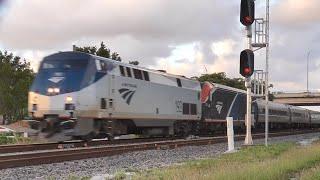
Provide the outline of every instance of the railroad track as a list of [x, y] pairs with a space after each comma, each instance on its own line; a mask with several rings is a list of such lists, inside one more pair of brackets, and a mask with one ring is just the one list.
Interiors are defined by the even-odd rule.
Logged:
[[82, 147], [90, 147], [108, 145], [124, 144], [137, 143], [156, 141], [173, 140], [178, 138], [136, 138], [134, 139], [120, 139], [111, 141], [103, 140], [96, 140], [87, 142], [83, 141], [69, 141], [63, 142], [41, 143], [29, 144], [7, 145], [0, 145], [0, 154], [12, 153], [23, 152], [33, 151], [44, 150], [65, 149], [79, 148]]
[[[95, 158], [116, 155], [122, 154], [128, 152], [141, 151], [145, 150], [168, 149], [172, 149], [185, 146], [200, 145], [206, 145], [220, 143], [228, 141], [226, 136], [222, 136], [220, 137], [215, 137], [184, 140], [186, 139], [172, 140], [165, 140], [150, 142], [140, 142], [121, 144], [108, 144], [103, 146], [87, 147], [83, 147], [67, 149], [58, 149], [50, 150], [43, 152], [28, 152], [16, 154], [12, 154], [4, 155], [0, 156], [0, 169], [26, 166], [44, 164], [54, 163], [66, 161], [77, 160], [91, 158]], [[270, 133], [270, 137], [284, 136], [288, 135], [303, 134], [310, 133], [319, 132], [319, 130], [304, 130], [306, 131]], [[254, 134], [252, 138], [257, 139], [264, 138], [264, 133]], [[242, 140], [246, 137], [243, 135], [239, 135], [235, 137], [235, 140]]]
[[[124, 139], [119, 139], [111, 141], [103, 140], [96, 140], [87, 142], [81, 141], [71, 141], [63, 142], [41, 143], [30, 144], [8, 145], [0, 145], [0, 156], [1, 154], [12, 153], [22, 152], [33, 151], [45, 150], [64, 149], [68, 149], [84, 147], [90, 147], [108, 145], [124, 144], [139, 143], [146, 142], [161, 141], [165, 141], [179, 139], [177, 138], [166, 138], [161, 137], [157, 138], [146, 138]], [[302, 130], [295, 131], [296, 134], [300, 131], [302, 132], [300, 133], [306, 132], [305, 130], [301, 131]], [[320, 133], [320, 129], [316, 129], [316, 130], [308, 130], [310, 131], [315, 132], [318, 130]], [[293, 131], [291, 131], [286, 131], [283, 133], [289, 133]], [[215, 136], [221, 136], [221, 134], [217, 135]], [[257, 133], [259, 132], [254, 132]]]

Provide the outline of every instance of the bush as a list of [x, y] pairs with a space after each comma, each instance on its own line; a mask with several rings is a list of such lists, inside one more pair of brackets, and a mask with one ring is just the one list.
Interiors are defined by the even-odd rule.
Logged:
[[22, 144], [31, 143], [31, 139], [29, 138], [22, 137], [21, 135], [17, 135], [11, 132], [10, 133], [6, 133], [0, 134], [0, 145], [11, 144]]
[[16, 142], [16, 141], [15, 137], [12, 136], [0, 135], [0, 145], [7, 144], [12, 144]]

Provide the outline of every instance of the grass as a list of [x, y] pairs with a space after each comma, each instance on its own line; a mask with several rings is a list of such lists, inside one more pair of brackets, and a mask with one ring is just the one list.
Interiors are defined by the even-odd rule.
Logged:
[[121, 171], [116, 172], [114, 176], [114, 179], [117, 180], [124, 180], [126, 177], [125, 171], [121, 170]]
[[[187, 162], [182, 165], [173, 166], [168, 168], [155, 169], [150, 171], [142, 172], [135, 175], [134, 179], [181, 179], [185, 180], [194, 179], [214, 179], [241, 180], [254, 179], [261, 180], [288, 179], [291, 177], [295, 177], [296, 174], [312, 167], [320, 163], [320, 142], [307, 147], [301, 147], [291, 143], [283, 143], [281, 144], [272, 145], [268, 147], [258, 146], [244, 148], [238, 152], [233, 154], [225, 154], [218, 158], [214, 159], [210, 159]], [[314, 177], [319, 177], [319, 173], [316, 171]]]
[[86, 177], [88, 176], [82, 177], [70, 175], [68, 178], [68, 180], [89, 180], [92, 178], [90, 177]]
[[320, 178], [320, 164], [317, 165], [317, 166], [307, 169], [304, 170], [298, 175], [300, 180], [319, 180]]
[[[69, 175], [67, 178], [67, 180], [89, 180], [92, 178], [88, 176], [80, 177], [82, 176]], [[48, 177], [45, 179], [50, 180], [56, 180], [60, 179], [53, 176], [49, 176], [51, 177]]]

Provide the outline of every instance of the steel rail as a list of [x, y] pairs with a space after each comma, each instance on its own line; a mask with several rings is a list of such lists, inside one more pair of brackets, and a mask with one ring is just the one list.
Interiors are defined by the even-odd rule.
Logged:
[[[148, 150], [173, 149], [185, 146], [192, 146], [207, 145], [226, 142], [228, 137], [222, 136], [220, 137], [215, 137], [195, 139], [183, 140], [173, 140], [150, 142], [139, 142], [141, 143], [111, 145], [111, 144], [103, 146], [89, 147], [76, 148], [70, 149], [57, 149], [44, 152], [29, 152], [17, 154], [6, 155], [0, 156], [0, 169], [4, 169], [9, 168], [26, 166], [35, 165], [55, 163], [67, 161], [84, 159], [91, 158], [96, 158], [109, 156], [118, 155], [129, 152]], [[311, 133], [316, 132], [313, 130], [308, 130], [304, 131], [299, 131], [295, 132], [291, 131], [290, 132], [270, 133], [270, 136], [274, 137], [292, 135]], [[255, 134], [252, 136], [256, 139], [264, 138], [264, 132], [259, 134]], [[244, 135], [240, 135], [235, 137], [235, 141], [244, 140], [245, 136]]]
[[[149, 142], [158, 141], [163, 141], [179, 139], [180, 138], [166, 138], [161, 137], [157, 138], [146, 138], [124, 139], [120, 139], [111, 141], [103, 140], [98, 140], [86, 142], [82, 141], [69, 141], [63, 142], [41, 143], [29, 144], [7, 145], [0, 145], [0, 155], [2, 154], [11, 153], [24, 152], [33, 151], [46, 150], [63, 149], [67, 149], [85, 147], [90, 147], [106, 145], [126, 144], [135, 143]], [[308, 130], [311, 132], [320, 132], [320, 129], [316, 129], [314, 130]], [[290, 131], [284, 131], [284, 133], [288, 133], [293, 131], [292, 130]], [[307, 131], [306, 130], [302, 130], [302, 134], [303, 133]], [[297, 130], [296, 133], [301, 130]], [[274, 132], [277, 133], [282, 133], [280, 132]]]
[[23, 152], [42, 150], [66, 149], [85, 147], [97, 146], [106, 145], [121, 144], [138, 143], [145, 142], [160, 141], [178, 139], [176, 138], [166, 138], [160, 137], [162, 138], [144, 138], [126, 139], [122, 139], [110, 141], [106, 140], [97, 140], [85, 142], [86, 141], [70, 141], [62, 142], [42, 143], [27, 144], [7, 145], [0, 145], [0, 154]]

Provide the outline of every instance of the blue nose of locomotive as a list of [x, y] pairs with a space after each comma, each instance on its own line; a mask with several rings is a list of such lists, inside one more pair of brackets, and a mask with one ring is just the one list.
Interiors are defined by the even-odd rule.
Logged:
[[42, 61], [38, 72], [29, 92], [29, 112], [33, 113], [40, 119], [47, 115], [60, 115], [65, 110], [74, 110], [74, 105], [77, 93], [86, 87], [92, 84], [104, 76], [106, 73], [97, 71], [96, 63], [91, 55], [78, 52], [61, 52], [45, 57]]
[[86, 70], [87, 64], [88, 62], [84, 60], [65, 60], [67, 59], [58, 60], [52, 59], [54, 60], [49, 59], [43, 61], [40, 68], [35, 80], [34, 81], [30, 90], [34, 92], [38, 93], [42, 95], [51, 96], [68, 93], [79, 91], [81, 87], [84, 77]]

